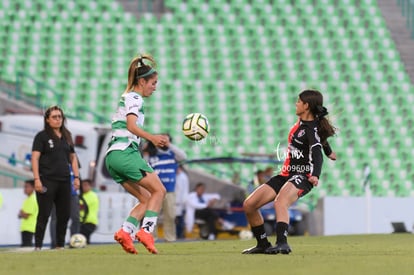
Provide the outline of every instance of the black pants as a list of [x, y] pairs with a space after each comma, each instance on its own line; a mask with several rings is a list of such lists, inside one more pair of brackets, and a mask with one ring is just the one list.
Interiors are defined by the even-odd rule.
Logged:
[[219, 217], [218, 213], [214, 210], [209, 208], [206, 208], [202, 209], [197, 209], [195, 212], [195, 218], [204, 220], [207, 224], [209, 229], [209, 232], [214, 234], [215, 235], [217, 234], [216, 223]]
[[21, 241], [22, 239], [21, 247], [32, 247], [33, 245], [33, 238], [34, 234], [33, 232], [23, 231], [21, 233]]
[[80, 233], [84, 235], [85, 236], [87, 240], [87, 244], [90, 244], [90, 236], [96, 229], [96, 225], [91, 223], [82, 223], [81, 226]]
[[[70, 223], [71, 221], [70, 230], [70, 234], [71, 236], [77, 233], [80, 233], [80, 225], [81, 227], [80, 218], [80, 210], [79, 199], [78, 195], [74, 195], [73, 192], [71, 198], [71, 202]], [[56, 222], [57, 224], [56, 215], [56, 211], [55, 207], [53, 207], [51, 213], [51, 218], [49, 226], [50, 231], [51, 245], [51, 249], [56, 248]]]
[[176, 216], [175, 222], [176, 220], [176, 237], [179, 239], [184, 239], [185, 237], [185, 223], [184, 218], [185, 214], [179, 216]]
[[45, 232], [52, 208], [54, 203], [56, 209], [56, 246], [60, 247], [64, 247], [68, 221], [70, 216], [71, 202], [71, 183], [69, 177], [67, 181], [53, 181], [42, 178], [42, 183], [48, 190], [44, 193], [36, 193], [39, 211], [38, 213], [35, 236], [35, 247], [42, 247]]

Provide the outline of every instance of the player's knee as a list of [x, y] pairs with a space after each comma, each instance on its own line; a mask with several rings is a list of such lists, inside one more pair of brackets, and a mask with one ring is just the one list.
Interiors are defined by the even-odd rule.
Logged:
[[275, 201], [274, 206], [276, 210], [279, 209], [286, 209], [290, 206], [289, 205], [288, 201], [287, 201], [283, 199], [279, 199]]
[[165, 187], [162, 185], [160, 189], [162, 189], [160, 191], [162, 195], [162, 197], [165, 197], [167, 192]]
[[159, 196], [160, 197], [164, 198], [165, 197], [167, 192], [165, 187], [163, 186], [165, 185], [159, 184], [156, 189], [154, 193], [151, 195], [155, 195], [155, 194]]
[[246, 213], [248, 214], [256, 210], [255, 207], [250, 200], [245, 200], [243, 203], [243, 208], [245, 212]]

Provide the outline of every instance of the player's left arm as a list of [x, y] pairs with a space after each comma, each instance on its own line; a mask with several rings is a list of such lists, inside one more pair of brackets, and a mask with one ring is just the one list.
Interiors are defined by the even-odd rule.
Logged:
[[313, 164], [313, 170], [311, 176], [308, 180], [315, 186], [317, 186], [321, 172], [323, 160], [322, 150], [321, 148], [321, 144], [316, 144], [311, 147], [312, 162]]
[[326, 141], [322, 144], [323, 146], [323, 150], [325, 155], [329, 158], [334, 161], [336, 160], [336, 154], [332, 149], [328, 141]]
[[308, 140], [310, 148], [311, 154], [311, 160], [313, 165], [313, 169], [311, 175], [308, 179], [314, 186], [318, 186], [319, 178], [321, 173], [323, 160], [322, 149], [322, 145], [320, 141], [320, 138], [317, 131], [317, 128], [314, 128], [314, 132], [312, 134], [308, 135]]

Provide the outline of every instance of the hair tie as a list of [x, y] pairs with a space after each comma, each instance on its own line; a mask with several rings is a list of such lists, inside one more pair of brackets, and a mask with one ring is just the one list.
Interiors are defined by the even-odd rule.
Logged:
[[137, 63], [135, 68], [137, 69], [146, 65], [143, 60], [143, 56], [141, 55], [140, 54], [137, 60]]
[[317, 113], [316, 115], [318, 119], [321, 119], [327, 115], [328, 115], [328, 111], [327, 108], [321, 105], [319, 105], [315, 108], [317, 108]]

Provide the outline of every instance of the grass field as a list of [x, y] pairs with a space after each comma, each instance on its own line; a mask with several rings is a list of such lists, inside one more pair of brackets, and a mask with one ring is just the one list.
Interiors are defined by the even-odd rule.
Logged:
[[40, 252], [22, 251], [18, 248], [0, 248], [0, 274], [84, 274], [91, 275], [114, 274], [230, 274], [320, 274], [385, 274], [389, 275], [414, 274], [414, 234], [390, 234], [388, 235], [365, 235], [314, 237], [290, 237], [289, 242], [293, 251], [290, 255], [242, 255], [240, 251], [256, 244], [254, 240], [244, 241], [238, 240], [204, 241], [165, 243], [157, 243], [160, 255], [151, 255], [139, 244], [135, 244], [139, 250], [139, 255], [126, 254], [118, 244], [98, 245], [91, 245], [83, 249], [67, 249], [60, 251], [45, 250]]

